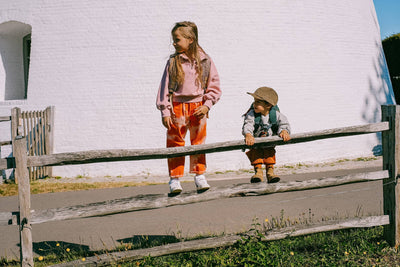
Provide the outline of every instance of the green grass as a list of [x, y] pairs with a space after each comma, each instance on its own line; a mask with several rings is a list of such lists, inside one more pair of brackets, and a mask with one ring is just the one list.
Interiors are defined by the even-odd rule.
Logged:
[[[383, 227], [377, 227], [361, 229], [352, 229], [321, 233], [291, 238], [275, 241], [263, 241], [264, 231], [260, 224], [255, 223], [250, 231], [242, 237], [240, 241], [229, 247], [182, 253], [159, 257], [147, 257], [141, 260], [127, 260], [120, 262], [113, 262], [111, 266], [400, 266], [400, 256], [395, 249], [390, 247], [383, 238]], [[65, 244], [54, 242], [44, 249], [41, 258], [35, 258], [35, 266], [44, 266], [79, 259], [83, 262], [87, 257], [107, 253], [107, 251], [86, 251], [78, 247], [70, 248]], [[152, 242], [144, 237], [141, 241], [135, 244], [122, 244], [115, 250], [122, 251], [137, 248], [149, 247], [177, 241], [177, 239]], [[17, 262], [0, 259], [0, 266], [18, 266]]]
[[376, 227], [368, 229], [346, 230], [316, 234], [270, 242], [262, 242], [262, 234], [250, 235], [245, 237], [234, 245], [227, 248], [213, 249], [196, 252], [191, 252], [159, 257], [148, 257], [139, 261], [120, 263], [123, 266], [398, 266], [400, 263], [400, 257], [396, 251], [388, 246], [388, 245], [382, 238], [383, 227]]

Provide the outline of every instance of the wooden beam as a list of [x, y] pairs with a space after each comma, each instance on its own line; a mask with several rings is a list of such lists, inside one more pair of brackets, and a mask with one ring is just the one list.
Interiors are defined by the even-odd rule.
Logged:
[[382, 106], [382, 121], [388, 121], [390, 125], [390, 130], [382, 133], [383, 163], [383, 168], [389, 171], [389, 177], [383, 181], [383, 198], [384, 214], [389, 215], [390, 219], [390, 225], [387, 225], [384, 230], [384, 237], [390, 245], [397, 248], [400, 244], [400, 205], [399, 201], [400, 193], [400, 184], [398, 184], [398, 179], [400, 172], [400, 133], [399, 129], [400, 125], [400, 106], [392, 105], [387, 106]]
[[10, 169], [15, 167], [15, 158], [13, 157], [8, 157], [6, 158], [0, 159], [0, 170]]
[[14, 149], [13, 153], [15, 157], [16, 161], [15, 176], [19, 179], [18, 190], [19, 207], [20, 217], [19, 223], [20, 235], [20, 258], [21, 266], [33, 266], [33, 249], [31, 227], [31, 213], [30, 188], [30, 184], [29, 175], [26, 163], [27, 153], [26, 142], [26, 138], [22, 138], [18, 139], [14, 139]]
[[12, 143], [12, 141], [0, 141], [0, 146], [9, 145], [13, 144]]
[[[45, 153], [46, 155], [53, 154], [54, 152], [54, 125], [55, 107], [53, 106], [48, 106], [44, 112], [45, 116], [45, 124], [46, 122], [45, 129]], [[50, 177], [54, 176], [53, 175], [53, 171], [52, 167], [47, 167], [46, 170], [46, 175]]]
[[13, 224], [13, 212], [0, 212], [0, 226], [10, 225]]
[[3, 170], [8, 169], [8, 163], [7, 159], [0, 159], [0, 170]]
[[11, 116], [0, 116], [0, 122], [9, 121], [11, 121]]
[[[11, 111], [11, 140], [14, 141], [18, 135], [18, 128], [21, 116], [21, 109], [16, 107], [13, 107]], [[15, 152], [15, 146], [14, 142], [12, 142], [12, 146], [13, 156], [16, 157], [14, 156]], [[18, 183], [18, 177], [15, 175], [14, 179], [15, 183]]]
[[[102, 150], [87, 151], [66, 153], [59, 153], [50, 155], [36, 156], [28, 156], [28, 167], [37, 166], [53, 166], [79, 164], [93, 163], [97, 162], [126, 161], [151, 159], [172, 158], [187, 155], [209, 153], [221, 152], [248, 148], [245, 144], [244, 140], [238, 140], [234, 141], [230, 141], [199, 145], [168, 148], [146, 149], [124, 149]], [[358, 126], [354, 126], [311, 132], [290, 135], [292, 139], [288, 142], [283, 142], [282, 139], [276, 136], [269, 137], [255, 138], [255, 146], [268, 145], [283, 145], [304, 142], [319, 140], [329, 138], [340, 137], [354, 135], [374, 133], [388, 130], [390, 125], [386, 122]]]
[[263, 195], [281, 192], [295, 191], [334, 186], [358, 182], [363, 182], [383, 179], [388, 177], [387, 171], [377, 171], [364, 173], [354, 174], [338, 177], [316, 179], [299, 182], [293, 182], [270, 184], [265, 183], [232, 185], [217, 188], [215, 187], [202, 194], [195, 194], [192, 192], [187, 192], [175, 197], [169, 197], [165, 194], [142, 195], [126, 198], [75, 206], [57, 208], [45, 210], [35, 210], [32, 214], [31, 223], [35, 224], [47, 222], [96, 216], [102, 216], [112, 214], [135, 211], [139, 210], [154, 209], [178, 205], [182, 205], [226, 198], [250, 196]]
[[[80, 266], [103, 266], [115, 263], [122, 260], [126, 261], [139, 260], [149, 256], [154, 257], [186, 252], [223, 247], [231, 246], [244, 237], [241, 235], [227, 235], [227, 236], [207, 238], [170, 244], [149, 248], [109, 253], [85, 258], [85, 261], [77, 260], [61, 264], [53, 265], [53, 267]], [[330, 222], [323, 225], [307, 225], [306, 227], [298, 229], [294, 228], [289, 229], [285, 228], [278, 230], [267, 232], [263, 240], [268, 241], [279, 240], [284, 238], [324, 232], [352, 228], [363, 227], [371, 227], [389, 224], [389, 219], [387, 215], [385, 216], [373, 216], [362, 218], [348, 220], [340, 222]]]

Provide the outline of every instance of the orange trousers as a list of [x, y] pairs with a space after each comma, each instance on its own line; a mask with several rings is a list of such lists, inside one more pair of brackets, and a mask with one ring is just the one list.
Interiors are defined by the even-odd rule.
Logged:
[[256, 168], [261, 168], [264, 163], [268, 169], [268, 167], [273, 167], [273, 166], [276, 162], [275, 154], [276, 152], [274, 147], [267, 147], [263, 148], [259, 148], [251, 149], [246, 153], [252, 165]]
[[[199, 119], [193, 115], [196, 108], [202, 106], [202, 102], [188, 103], [173, 102], [173, 108], [174, 112], [171, 116], [173, 124], [167, 132], [167, 147], [177, 147], [185, 145], [185, 137], [188, 129], [190, 133], [190, 141], [192, 145], [204, 144], [206, 137], [206, 125], [207, 119], [205, 115], [202, 119]], [[171, 178], [178, 178], [184, 176], [184, 171], [185, 157], [177, 157], [175, 158], [168, 158], [168, 164], [169, 174]], [[190, 173], [203, 174], [206, 169], [206, 158], [204, 153], [200, 155], [190, 155]]]

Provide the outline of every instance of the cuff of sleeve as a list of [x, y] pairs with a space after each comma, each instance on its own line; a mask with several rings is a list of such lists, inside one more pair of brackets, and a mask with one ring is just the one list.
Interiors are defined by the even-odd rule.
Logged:
[[168, 109], [161, 110], [161, 116], [163, 117], [167, 117], [171, 116], [171, 113], [169, 109], [167, 108]]
[[203, 105], [207, 106], [209, 109], [210, 111], [211, 109], [211, 108], [213, 105], [211, 100], [206, 100]]

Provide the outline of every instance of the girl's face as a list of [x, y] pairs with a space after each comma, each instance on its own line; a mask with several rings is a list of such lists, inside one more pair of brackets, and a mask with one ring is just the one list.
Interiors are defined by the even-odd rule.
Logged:
[[266, 115], [268, 114], [270, 109], [271, 109], [272, 105], [269, 103], [265, 101], [258, 99], [254, 99], [253, 108], [254, 106], [254, 112], [256, 113], [260, 113], [265, 116]]
[[189, 38], [185, 38], [181, 33], [179, 28], [172, 34], [173, 40], [173, 44], [175, 48], [177, 53], [186, 53], [189, 49], [190, 46], [193, 42], [193, 40]]

